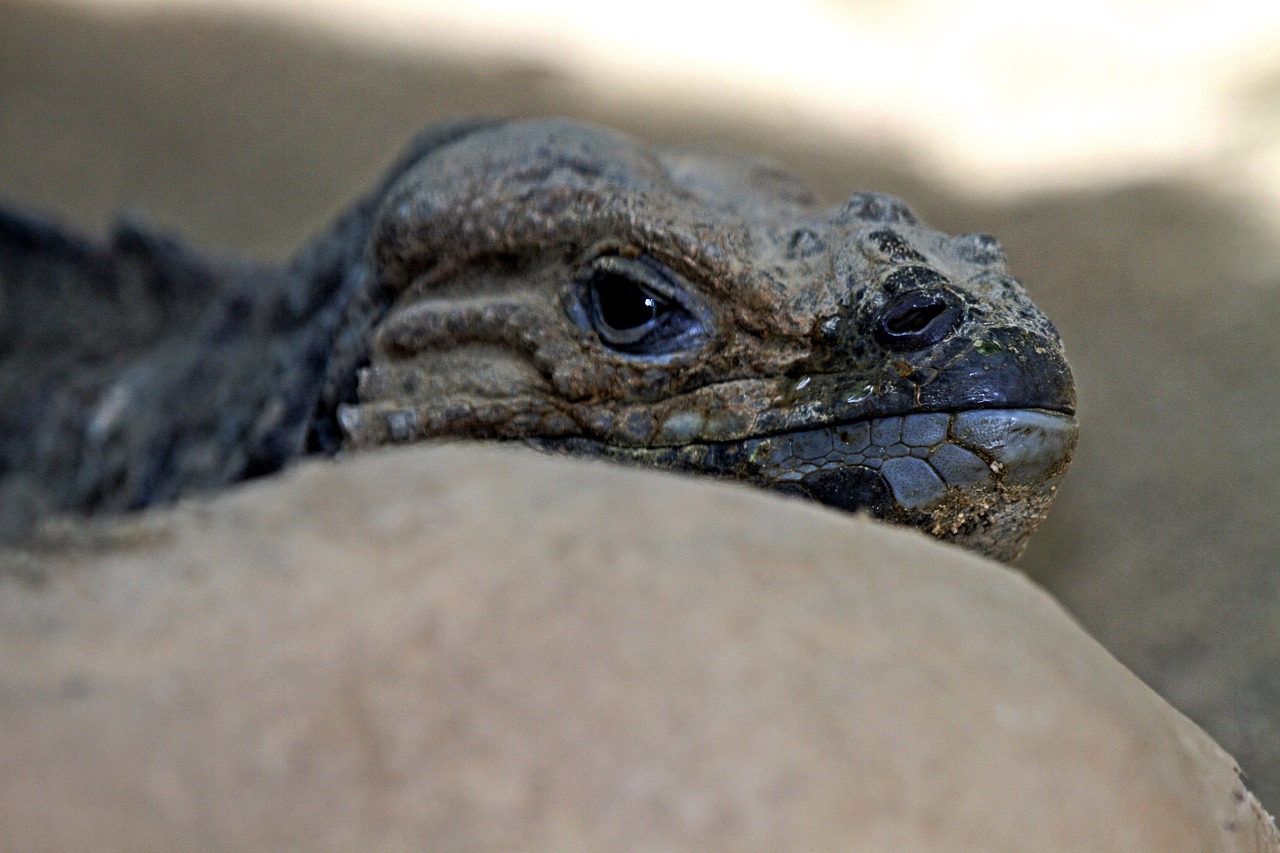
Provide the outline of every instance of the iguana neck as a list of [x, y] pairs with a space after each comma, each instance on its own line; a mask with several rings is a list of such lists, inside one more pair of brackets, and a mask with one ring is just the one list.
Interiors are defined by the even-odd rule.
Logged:
[[337, 399], [342, 392], [329, 373], [342, 320], [363, 282], [360, 262], [370, 205], [355, 207], [286, 266], [268, 266], [239, 261], [208, 261], [187, 247], [131, 221], [122, 222], [104, 245], [70, 234], [49, 222], [10, 214], [0, 221], [0, 295], [9, 317], [21, 317], [0, 344], [0, 493], [0, 539], [23, 535], [32, 520], [51, 511], [115, 511], [170, 501], [181, 495], [274, 471], [312, 445], [325, 446], [325, 433], [315, 428], [322, 399]]
[[427, 151], [490, 122], [465, 120], [432, 128], [417, 138], [381, 181], [283, 266], [212, 259], [135, 221], [124, 219], [105, 242], [90, 241], [38, 216], [0, 212], [0, 540], [24, 537], [34, 520], [55, 511], [108, 512], [148, 506], [270, 472], [305, 452], [335, 452], [340, 438], [333, 412], [351, 398], [370, 329], [386, 305], [365, 258], [371, 222], [388, 186]]

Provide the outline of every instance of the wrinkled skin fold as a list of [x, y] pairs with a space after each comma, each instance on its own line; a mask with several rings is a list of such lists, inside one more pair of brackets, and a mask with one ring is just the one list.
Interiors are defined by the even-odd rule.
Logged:
[[[0, 216], [0, 275], [5, 303], [28, 320], [0, 351], [0, 507], [19, 520], [57, 511], [115, 511], [146, 506], [273, 471], [297, 456], [441, 437], [519, 440], [539, 448], [736, 479], [909, 525], [1000, 559], [1013, 559], [1044, 516], [1075, 446], [1075, 390], [1057, 333], [1006, 269], [1000, 245], [986, 234], [948, 236], [923, 225], [900, 199], [867, 192], [825, 209], [808, 189], [766, 161], [716, 151], [644, 144], [613, 131], [560, 120], [517, 122], [469, 120], [428, 129], [374, 189], [282, 268], [216, 261], [129, 223], [103, 246], [25, 216]], [[77, 319], [90, 312], [103, 331], [86, 336]]]

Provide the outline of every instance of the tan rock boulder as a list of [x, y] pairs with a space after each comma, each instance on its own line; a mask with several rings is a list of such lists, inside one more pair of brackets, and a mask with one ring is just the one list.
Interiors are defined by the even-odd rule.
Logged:
[[1237, 778], [1231, 758], [1088, 638], [1051, 598], [1015, 572], [916, 534], [742, 488], [499, 449], [455, 446], [396, 450], [301, 466], [282, 477], [101, 529], [70, 527], [44, 551], [8, 555], [9, 571], [0, 578], [0, 848], [8, 850], [500, 850], [1273, 851], [1280, 848], [1273, 825]]

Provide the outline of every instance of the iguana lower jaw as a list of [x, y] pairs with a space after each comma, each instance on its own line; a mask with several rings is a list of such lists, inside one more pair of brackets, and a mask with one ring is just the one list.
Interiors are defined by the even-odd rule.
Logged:
[[766, 487], [777, 492], [813, 500], [844, 511], [867, 512], [883, 520], [917, 527], [935, 536], [1002, 561], [1015, 560], [1045, 517], [1076, 447], [1077, 423], [1071, 415], [1042, 409], [971, 409], [960, 412], [919, 413], [883, 417], [735, 441], [652, 447], [624, 447], [580, 437], [527, 440], [539, 449], [709, 475]]

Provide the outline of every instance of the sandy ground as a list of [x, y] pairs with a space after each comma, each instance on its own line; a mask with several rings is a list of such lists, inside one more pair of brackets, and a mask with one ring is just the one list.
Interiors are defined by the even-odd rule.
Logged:
[[1057, 180], [998, 186], [955, 180], [965, 169], [945, 160], [946, 149], [897, 147], [881, 113], [868, 133], [814, 123], [811, 113], [766, 101], [723, 100], [693, 80], [683, 100], [668, 103], [634, 84], [611, 97], [536, 53], [466, 55], [467, 43], [450, 50], [400, 44], [389, 50], [289, 16], [143, 3], [110, 15], [78, 5], [9, 0], [0, 6], [0, 200], [55, 212], [70, 222], [99, 229], [119, 207], [135, 207], [199, 243], [230, 251], [282, 257], [377, 173], [411, 132], [438, 116], [472, 112], [515, 115], [567, 114], [609, 123], [649, 138], [719, 142], [769, 153], [807, 178], [833, 201], [864, 187], [906, 196], [929, 223], [952, 232], [982, 230], [999, 235], [1018, 274], [1063, 333], [1080, 385], [1082, 436], [1078, 458], [1057, 507], [1023, 562], [1116, 655], [1235, 754], [1264, 806], [1280, 805], [1280, 544], [1279, 345], [1280, 269], [1272, 208], [1244, 200], [1252, 176], [1265, 176], [1280, 100], [1280, 68], [1234, 81], [1222, 91], [1242, 118], [1237, 132], [1221, 134], [1211, 163], [1162, 153], [1154, 170], [1122, 157], [1104, 171], [1071, 170]]

